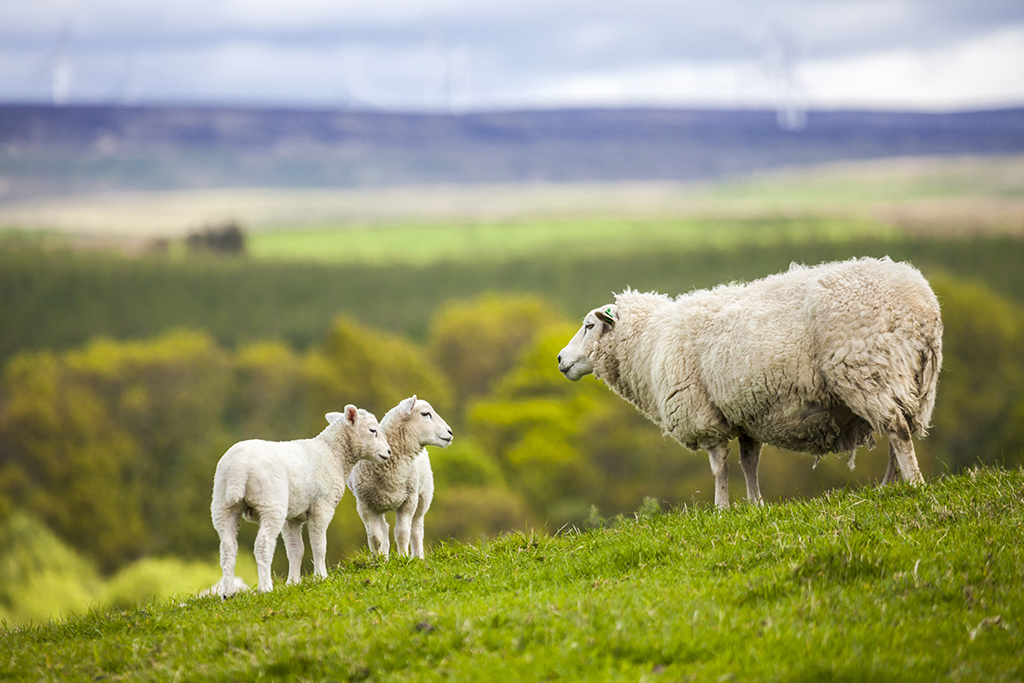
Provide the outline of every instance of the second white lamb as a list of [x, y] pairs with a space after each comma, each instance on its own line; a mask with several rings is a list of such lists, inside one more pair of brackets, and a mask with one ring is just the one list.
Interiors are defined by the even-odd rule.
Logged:
[[391, 458], [382, 464], [363, 460], [356, 464], [349, 475], [348, 484], [356, 499], [358, 512], [366, 528], [368, 543], [372, 552], [388, 557], [389, 552], [389, 527], [384, 514], [395, 510], [395, 544], [399, 555], [423, 558], [424, 516], [432, 501], [434, 488], [433, 475], [425, 445], [447, 447], [453, 439], [452, 430], [427, 401], [420, 400], [414, 395], [400, 402], [383, 417], [380, 426], [391, 448]]

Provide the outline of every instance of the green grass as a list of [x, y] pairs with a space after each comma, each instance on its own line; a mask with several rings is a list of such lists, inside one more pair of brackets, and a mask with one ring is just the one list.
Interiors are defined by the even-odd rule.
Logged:
[[433, 549], [426, 561], [371, 562], [365, 555], [332, 570], [327, 580], [311, 580], [264, 595], [244, 594], [225, 602], [210, 597], [143, 606], [0, 633], [0, 673], [14, 680], [439, 680], [462, 681], [559, 680], [859, 681], [1020, 680], [1024, 675], [1024, 541], [1024, 475], [1022, 471], [982, 470], [935, 481], [922, 488], [867, 489], [761, 508], [740, 505], [721, 513], [701, 507], [639, 517], [612, 528], [547, 537], [522, 532], [476, 546], [446, 545]]
[[824, 242], [840, 243], [863, 238], [886, 238], [895, 234], [895, 229], [863, 218], [811, 216], [796, 218], [766, 216], [750, 219], [697, 218], [529, 220], [484, 223], [379, 225], [360, 228], [353, 227], [264, 231], [252, 233], [248, 238], [247, 252], [256, 259], [311, 260], [321, 262], [383, 264], [404, 263], [422, 265], [441, 261], [502, 260], [529, 257], [539, 253], [593, 256], [663, 250], [726, 249], [741, 246], [771, 246], [779, 243]]

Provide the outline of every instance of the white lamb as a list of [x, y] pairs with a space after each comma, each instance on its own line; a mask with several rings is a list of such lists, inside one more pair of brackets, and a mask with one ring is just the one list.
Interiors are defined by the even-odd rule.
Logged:
[[726, 462], [728, 442], [737, 436], [749, 501], [761, 503], [757, 469], [762, 443], [814, 454], [849, 451], [852, 457], [858, 447], [872, 441], [874, 432], [885, 432], [890, 442], [889, 465], [882, 484], [903, 478], [912, 484], [923, 483], [910, 435], [924, 436], [930, 421], [941, 362], [942, 324], [938, 302], [923, 276], [909, 264], [866, 258], [807, 267], [792, 265], [789, 271], [749, 283], [696, 291], [671, 299], [664, 295], [627, 290], [616, 296], [616, 303], [590, 311], [579, 331], [558, 356], [559, 370], [573, 382], [591, 372], [689, 450], [707, 449], [715, 482], [715, 502], [720, 508], [729, 505]]
[[213, 523], [220, 537], [220, 559], [224, 577], [210, 591], [226, 598], [246, 586], [234, 573], [238, 549], [237, 538], [240, 516], [250, 521], [258, 517], [260, 527], [255, 542], [254, 551], [258, 573], [258, 588], [262, 593], [272, 590], [271, 564], [278, 536], [283, 532], [289, 565], [288, 584], [298, 583], [303, 553], [302, 527], [307, 521], [315, 575], [326, 577], [326, 531], [345, 489], [345, 481], [354, 466], [362, 459], [385, 463], [390, 456], [390, 449], [374, 415], [349, 404], [343, 413], [327, 413], [328, 426], [315, 438], [282, 442], [248, 440], [235, 444], [220, 459], [215, 473], [211, 511]]
[[357, 510], [366, 528], [369, 546], [373, 552], [387, 557], [389, 552], [389, 528], [384, 513], [395, 510], [395, 541], [398, 554], [423, 558], [424, 517], [432, 500], [434, 488], [432, 471], [425, 445], [447, 447], [453, 439], [452, 430], [428, 403], [412, 395], [393, 408], [381, 419], [381, 427], [392, 449], [392, 457], [385, 463], [360, 462], [353, 468], [347, 482], [356, 499]]

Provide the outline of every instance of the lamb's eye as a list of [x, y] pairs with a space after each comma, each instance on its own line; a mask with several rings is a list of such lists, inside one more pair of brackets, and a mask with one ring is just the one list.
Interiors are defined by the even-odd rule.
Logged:
[[431, 417], [431, 413], [429, 412], [423, 412], [420, 414], [424, 417], [429, 418]]
[[375, 435], [377, 434], [377, 430], [373, 428], [370, 428], [370, 433]]

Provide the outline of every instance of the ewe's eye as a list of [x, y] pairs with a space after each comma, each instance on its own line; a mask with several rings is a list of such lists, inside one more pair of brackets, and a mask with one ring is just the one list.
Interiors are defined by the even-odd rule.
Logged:
[[377, 434], [377, 430], [373, 428], [371, 428], [369, 429], [370, 433], [375, 435]]
[[589, 331], [590, 330], [594, 327], [594, 323], [587, 323], [585, 326], [585, 330]]
[[429, 418], [431, 417], [431, 413], [429, 412], [423, 412], [420, 414], [424, 417]]

